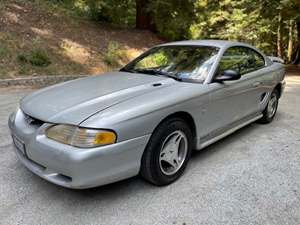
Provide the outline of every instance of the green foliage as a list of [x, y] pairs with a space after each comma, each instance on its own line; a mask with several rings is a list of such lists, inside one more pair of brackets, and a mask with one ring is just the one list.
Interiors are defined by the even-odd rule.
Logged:
[[168, 54], [167, 56], [166, 52], [160, 51], [157, 52], [145, 58], [139, 62], [138, 61], [137, 67], [142, 68], [154, 68], [159, 66], [166, 65], [168, 63], [169, 59]]
[[9, 51], [7, 47], [5, 46], [0, 46], [0, 61], [3, 56], [4, 58], [4, 56], [9, 54]]
[[36, 49], [32, 51], [31, 51], [29, 56], [28, 59], [30, 63], [34, 66], [46, 67], [47, 66], [51, 64], [51, 62], [46, 52], [46, 51], [40, 49]]
[[[256, 46], [262, 50], [267, 54], [275, 55], [276, 54], [278, 18], [279, 10], [283, 10], [285, 21], [288, 21], [291, 17], [296, 18], [300, 16], [300, 11], [295, 10], [300, 4], [297, 5], [295, 0], [285, 0], [281, 1], [273, 0], [268, 1], [252, 0], [231, 0], [205, 1], [199, 0], [195, 2], [196, 19], [190, 27], [189, 34], [192, 39], [200, 39], [207, 38], [243, 41]], [[284, 27], [283, 34], [288, 34], [287, 33], [287, 25], [284, 21]]]
[[156, 65], [166, 65], [168, 63], [169, 59], [165, 54], [162, 53], [164, 52], [159, 52], [161, 53], [155, 54], [153, 59]]
[[108, 65], [113, 67], [117, 67], [120, 66], [119, 60], [120, 60], [122, 52], [120, 48], [120, 44], [118, 42], [114, 42], [113, 41], [109, 42], [106, 52], [103, 55], [104, 62]]
[[280, 12], [283, 16], [282, 27], [282, 40], [283, 48], [287, 49], [289, 20], [300, 21], [300, 5], [299, 0], [193, 0], [47, 0], [54, 4], [64, 5], [83, 16], [86, 16], [95, 21], [103, 21], [123, 27], [134, 27], [137, 13], [137, 6], [136, 2], [140, 1], [142, 5], [151, 16], [151, 20], [155, 28], [159, 35], [169, 40], [194, 39], [215, 39], [236, 40], [251, 43], [264, 51], [268, 54], [276, 54], [277, 50], [277, 40], [278, 18]]
[[19, 54], [17, 57], [18, 61], [21, 63], [26, 64], [24, 63], [29, 63], [33, 66], [42, 67], [46, 67], [50, 65], [51, 63], [50, 59], [48, 56], [46, 51], [38, 48], [36, 49], [35, 49], [26, 54]]
[[27, 63], [28, 61], [27, 56], [24, 54], [20, 54], [17, 56], [17, 60], [21, 63]]
[[150, 8], [153, 12], [155, 25], [158, 31], [161, 35], [171, 40], [175, 40], [186, 39], [190, 36], [188, 32], [191, 25], [195, 18], [194, 9], [194, 0], [157, 0], [155, 1], [151, 1], [150, 6], [149, 4]]
[[121, 26], [128, 27], [134, 26], [135, 22], [135, 13], [136, 15], [135, 6], [135, 0], [79, 0], [74, 0], [74, 5], [77, 10], [86, 15], [93, 20], [98, 21], [102, 21], [107, 22]]

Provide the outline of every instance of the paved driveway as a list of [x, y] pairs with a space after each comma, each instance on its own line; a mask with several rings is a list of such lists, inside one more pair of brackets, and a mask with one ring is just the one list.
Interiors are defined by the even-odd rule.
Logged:
[[25, 169], [17, 160], [12, 150], [12, 146], [7, 126], [7, 118], [10, 112], [16, 108], [19, 99], [31, 90], [12, 90], [0, 89], [0, 224], [106, 224], [134, 224], [138, 225], [147, 224], [187, 224], [264, 224], [293, 225], [300, 224], [300, 78], [290, 76], [285, 94], [281, 100], [278, 114], [274, 122], [269, 125], [252, 124], [232, 135], [200, 152], [194, 154], [184, 176], [175, 183], [169, 186], [160, 188], [152, 186], [138, 178], [134, 178], [102, 187], [83, 191], [70, 190], [53, 185], [41, 179]]

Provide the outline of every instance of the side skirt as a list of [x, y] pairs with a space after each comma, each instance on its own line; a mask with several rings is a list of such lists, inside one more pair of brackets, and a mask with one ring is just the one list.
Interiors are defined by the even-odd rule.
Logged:
[[262, 113], [244, 122], [239, 124], [238, 125], [233, 127], [218, 135], [208, 140], [201, 143], [197, 146], [197, 150], [200, 150], [218, 141], [240, 129], [245, 126], [263, 117]]

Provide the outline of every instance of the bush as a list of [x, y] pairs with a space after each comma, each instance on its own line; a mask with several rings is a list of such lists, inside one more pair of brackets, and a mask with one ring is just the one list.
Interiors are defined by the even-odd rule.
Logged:
[[135, 17], [136, 13], [135, 8], [135, 0], [121, 0], [123, 1], [117, 0], [81, 0], [79, 1], [75, 1], [75, 9], [82, 14], [87, 16], [91, 19], [97, 21], [102, 21], [111, 23], [123, 27], [135, 27]]
[[121, 56], [122, 53], [120, 48], [120, 44], [117, 42], [112, 41], [108, 43], [107, 51], [104, 53], [103, 58], [106, 64], [113, 67], [117, 67], [120, 66], [120, 63], [119, 63]]
[[31, 53], [29, 57], [29, 62], [34, 66], [46, 67], [51, 64], [51, 62], [46, 52], [40, 49], [36, 49], [36, 50], [31, 51]]
[[51, 61], [49, 57], [48, 56], [46, 51], [41, 49], [35, 49], [29, 52], [31, 53], [28, 54], [21, 54], [17, 56], [18, 61], [22, 63], [29, 63], [34, 66], [41, 67], [46, 67], [50, 65], [51, 63]]
[[9, 54], [9, 52], [8, 48], [7, 48], [4, 46], [0, 46], [0, 57], [4, 57], [5, 55]]
[[22, 63], [27, 63], [28, 61], [26, 55], [22, 54], [21, 54], [17, 56], [18, 61]]

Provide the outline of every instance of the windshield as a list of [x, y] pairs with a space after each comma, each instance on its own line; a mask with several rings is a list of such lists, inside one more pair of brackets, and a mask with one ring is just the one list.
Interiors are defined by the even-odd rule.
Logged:
[[123, 68], [121, 71], [150, 74], [153, 75], [157, 75], [168, 76], [178, 80], [193, 80], [199, 82], [204, 82], [206, 78], [209, 73], [217, 55], [219, 49], [215, 47], [203, 46], [163, 46], [161, 47], [157, 47], [150, 50]]

